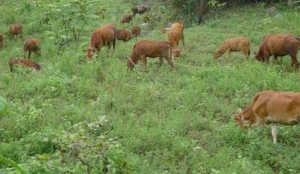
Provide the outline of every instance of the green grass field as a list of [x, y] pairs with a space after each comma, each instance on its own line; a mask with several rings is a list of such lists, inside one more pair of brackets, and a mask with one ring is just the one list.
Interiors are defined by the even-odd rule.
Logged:
[[[253, 51], [257, 51], [264, 34], [277, 33], [286, 33], [299, 34], [299, 10], [277, 5], [275, 12], [269, 12], [263, 5], [249, 6], [222, 10], [218, 15], [211, 15], [202, 25], [190, 24], [184, 30], [186, 44], [183, 56], [175, 60], [175, 70], [172, 71], [166, 61], [160, 69], [157, 68], [158, 59], [149, 59], [147, 73], [139, 63], [133, 71], [128, 71], [125, 64], [127, 55], [129, 57], [136, 39], [126, 42], [117, 42], [115, 53], [106, 57], [106, 47], [102, 49], [97, 58], [88, 62], [84, 51], [88, 44], [91, 32], [96, 28], [107, 23], [116, 23], [118, 28], [128, 27], [118, 23], [121, 16], [131, 9], [131, 4], [120, 0], [112, 1], [48, 1], [16, 1], [0, 3], [0, 32], [4, 34], [4, 47], [0, 52], [0, 93], [9, 103], [8, 113], [0, 118], [0, 173], [82, 173], [150, 173], [157, 174], [168, 173], [235, 174], [299, 173], [300, 156], [296, 154], [300, 149], [299, 126], [279, 126], [278, 137], [278, 144], [273, 145], [270, 125], [243, 130], [235, 125], [234, 118], [238, 108], [246, 108], [256, 93], [264, 90], [299, 91], [300, 77], [290, 65], [290, 56], [283, 57], [279, 65], [267, 64], [255, 61]], [[15, 73], [10, 73], [8, 59], [12, 57], [23, 57], [23, 40], [32, 37], [41, 38], [41, 56], [33, 54], [31, 58], [42, 65], [42, 70], [36, 73], [19, 67]], [[251, 41], [251, 57], [247, 62], [242, 53], [233, 53], [230, 60], [225, 54], [217, 60], [213, 59], [213, 54], [224, 39], [238, 36], [248, 37]], [[162, 6], [158, 8], [152, 8], [149, 16], [159, 15], [149, 30], [140, 39], [167, 40], [167, 36], [159, 30], [171, 22], [167, 20], [167, 7]], [[6, 34], [10, 23], [20, 22], [24, 26], [23, 39], [9, 38]], [[141, 18], [135, 18], [132, 25], [141, 25]], [[98, 12], [106, 8], [104, 19]], [[43, 21], [47, 16], [50, 20], [48, 25]], [[8, 159], [14, 161], [15, 165], [6, 161]], [[21, 167], [24, 171], [19, 170], [16, 165]]]

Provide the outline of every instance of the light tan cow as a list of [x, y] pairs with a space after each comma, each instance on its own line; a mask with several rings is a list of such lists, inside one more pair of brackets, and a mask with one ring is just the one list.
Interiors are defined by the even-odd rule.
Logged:
[[181, 40], [183, 47], [185, 46], [184, 35], [183, 30], [184, 32], [184, 24], [180, 22], [176, 22], [178, 23], [173, 23], [170, 28], [164, 28], [160, 30], [164, 33], [167, 32], [168, 36], [168, 40], [170, 44], [173, 51], [174, 56], [176, 57], [180, 57], [181, 53], [182, 55], [182, 51], [180, 51], [178, 47]]
[[277, 124], [288, 125], [294, 125], [300, 123], [300, 92], [286, 92], [268, 91], [264, 91], [255, 95], [251, 104], [243, 111], [240, 109], [234, 119], [241, 128], [254, 126], [268, 124], [273, 123], [271, 132], [273, 137], [273, 143], [276, 144], [277, 142]]
[[227, 51], [230, 59], [231, 53], [232, 52], [243, 52], [246, 60], [249, 58], [250, 52], [250, 43], [248, 39], [244, 37], [232, 37], [234, 38], [229, 38], [223, 41], [220, 47], [214, 54], [214, 58], [217, 58], [221, 56]]

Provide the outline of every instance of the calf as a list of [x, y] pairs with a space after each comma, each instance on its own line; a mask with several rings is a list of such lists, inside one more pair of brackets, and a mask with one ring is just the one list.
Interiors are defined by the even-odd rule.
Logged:
[[136, 37], [140, 37], [140, 27], [136, 26], [135, 25], [132, 29], [131, 34], [132, 32], [132, 36], [138, 38]]
[[36, 69], [34, 70], [39, 71], [41, 68], [41, 66], [37, 63], [29, 59], [23, 58], [13, 58], [9, 59], [9, 61], [10, 71], [13, 72], [13, 67], [16, 65], [22, 65], [26, 67]]
[[248, 127], [273, 123], [272, 130], [271, 132], [273, 137], [273, 143], [277, 143], [277, 124], [290, 125], [294, 125], [300, 123], [300, 92], [284, 92], [268, 91], [264, 91], [255, 95], [251, 104], [244, 110], [239, 109], [238, 113], [235, 117], [235, 120], [240, 127], [242, 128], [246, 126]]
[[149, 10], [145, 5], [142, 5], [138, 6], [132, 7], [132, 10], [131, 8], [133, 15], [134, 18], [136, 14], [139, 14], [140, 15], [144, 13]]
[[224, 54], [226, 52], [228, 52], [229, 58], [231, 57], [231, 52], [238, 52], [242, 51], [245, 56], [245, 59], [248, 60], [250, 53], [250, 43], [248, 39], [244, 37], [236, 37], [227, 39], [225, 41], [224, 40], [220, 47], [214, 54], [214, 58], [218, 58]]
[[3, 47], [3, 36], [0, 32], [0, 49], [4, 48]]
[[99, 53], [102, 46], [108, 46], [107, 54], [110, 49], [112, 43], [113, 47], [113, 51], [115, 50], [115, 46], [117, 34], [117, 30], [115, 26], [112, 24], [107, 24], [95, 30], [92, 34], [90, 42], [88, 47], [86, 51], [85, 49], [88, 59], [91, 60], [93, 56], [93, 53], [95, 50], [96, 49]]
[[129, 41], [132, 37], [132, 34], [130, 30], [128, 29], [120, 29], [122, 30], [117, 30], [117, 39], [120, 40], [124, 41], [125, 42]]
[[184, 35], [183, 33], [184, 27], [183, 23], [177, 22], [179, 23], [173, 23], [170, 28], [163, 28], [162, 31], [163, 33], [167, 32], [168, 34], [168, 40], [172, 48], [174, 56], [177, 57], [179, 57], [181, 54], [181, 52], [178, 47], [180, 41], [181, 41], [183, 46], [185, 45], [184, 39]]
[[22, 38], [22, 36], [23, 26], [20, 24], [12, 24], [11, 26], [10, 24], [9, 31], [8, 33], [12, 36], [18, 36]]
[[131, 56], [127, 59], [127, 66], [131, 71], [140, 59], [141, 60], [145, 70], [147, 66], [147, 62], [146, 57], [154, 58], [159, 57], [160, 62], [159, 63], [159, 67], [161, 66], [163, 62], [163, 58], [165, 58], [171, 67], [173, 68], [174, 66], [172, 59], [172, 50], [169, 43], [164, 41], [162, 41], [140, 40], [142, 41], [137, 42], [133, 47]]
[[40, 54], [40, 45], [41, 43], [39, 39], [35, 38], [29, 38], [31, 39], [27, 39], [24, 43], [24, 57], [26, 57], [26, 52], [28, 52], [28, 57], [30, 60], [30, 56], [32, 52], [36, 54]]
[[132, 14], [128, 14], [124, 16], [123, 17], [120, 21], [120, 23], [124, 23], [122, 24], [126, 23], [130, 23], [131, 22], [133, 17], [132, 18]]
[[300, 37], [295, 36], [290, 34], [274, 34], [270, 35], [265, 35], [260, 45], [259, 50], [256, 54], [255, 56], [256, 60], [261, 61], [265, 61], [269, 64], [269, 59], [273, 54], [274, 58], [276, 64], [277, 62], [277, 57], [280, 56], [290, 55], [291, 59], [291, 66], [295, 65], [295, 71], [298, 71], [298, 64], [297, 55], [298, 51], [300, 48]]

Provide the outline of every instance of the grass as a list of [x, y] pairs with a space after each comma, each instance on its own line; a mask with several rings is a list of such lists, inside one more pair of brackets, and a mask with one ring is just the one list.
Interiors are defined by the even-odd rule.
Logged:
[[[251, 102], [252, 96], [263, 90], [299, 91], [299, 76], [290, 66], [290, 57], [283, 57], [280, 65], [267, 65], [254, 61], [252, 52], [257, 50], [263, 35], [270, 33], [299, 33], [297, 16], [299, 16], [299, 9], [286, 9], [278, 5], [276, 13], [267, 13], [262, 5], [222, 10], [217, 18], [207, 19], [205, 23], [198, 26], [193, 24], [184, 31], [186, 44], [183, 57], [175, 60], [176, 69], [172, 72], [166, 61], [160, 69], [156, 68], [157, 59], [148, 60], [148, 71], [144, 72], [140, 64], [131, 72], [126, 69], [125, 62], [136, 40], [132, 40], [126, 43], [118, 41], [115, 53], [108, 56], [104, 47], [95, 60], [87, 63], [85, 54], [82, 50], [87, 46], [91, 31], [105, 23], [118, 21], [117, 7], [112, 5], [112, 1], [104, 1], [97, 7], [92, 0], [87, 6], [90, 10], [85, 17], [94, 19], [83, 25], [78, 47], [74, 46], [75, 41], [71, 39], [70, 46], [64, 45], [59, 52], [57, 42], [61, 39], [63, 24], [53, 20], [52, 25], [36, 25], [48, 7], [48, 1], [43, 5], [37, 1], [37, 7], [22, 1], [23, 3], [6, 2], [0, 6], [2, 14], [13, 14], [2, 18], [0, 30], [4, 34], [11, 22], [21, 21], [24, 25], [24, 38], [34, 36], [42, 39], [42, 56], [33, 55], [32, 59], [43, 65], [41, 72], [28, 72], [20, 67], [16, 73], [10, 73], [7, 62], [10, 57], [23, 56], [22, 39], [5, 39], [5, 49], [1, 50], [0, 69], [0, 91], [9, 103], [9, 113], [0, 120], [1, 155], [14, 161], [22, 167], [28, 168], [31, 173], [87, 173], [85, 169], [87, 165], [76, 162], [76, 156], [68, 156], [66, 164], [61, 162], [61, 152], [65, 144], [70, 143], [67, 137], [77, 137], [73, 141], [80, 140], [82, 149], [85, 149], [84, 142], [88, 141], [90, 150], [101, 148], [105, 157], [93, 168], [93, 172], [98, 173], [105, 171], [105, 161], [107, 157], [109, 173], [296, 173], [300, 170], [297, 164], [300, 160], [296, 153], [299, 149], [299, 126], [279, 126], [278, 144], [273, 146], [269, 126], [243, 130], [239, 129], [235, 123], [233, 117], [239, 108], [244, 108]], [[213, 53], [224, 39], [236, 36], [245, 36], [251, 39], [251, 60], [245, 61], [242, 53], [233, 53], [230, 60], [225, 54], [217, 60], [213, 59]], [[159, 29], [167, 24], [158, 23], [150, 34], [140, 39], [166, 40], [166, 35], [161, 34]], [[95, 16], [99, 6], [107, 8], [105, 19]], [[98, 125], [95, 130], [90, 128], [100, 117], [105, 117], [107, 121]], [[16, 171], [8, 165], [0, 164], [1, 170], [12, 172]], [[89, 141], [101, 137], [101, 146], [94, 145]], [[130, 7], [130, 3], [118, 6], [123, 13]], [[64, 7], [58, 2], [52, 5], [63, 11]], [[86, 151], [78, 151], [92, 157], [94, 153]], [[67, 8], [64, 15], [68, 16], [73, 11]], [[139, 24], [140, 20], [136, 19], [133, 24]], [[53, 14], [62, 14], [61, 10]]]

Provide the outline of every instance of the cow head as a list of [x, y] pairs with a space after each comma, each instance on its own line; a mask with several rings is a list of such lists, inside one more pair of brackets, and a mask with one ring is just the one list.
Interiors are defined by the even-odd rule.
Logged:
[[135, 64], [131, 58], [132, 57], [128, 57], [127, 61], [126, 62], [127, 68], [131, 70], [134, 68]]
[[235, 119], [236, 123], [242, 128], [246, 127], [245, 126], [245, 122], [246, 122], [242, 114], [242, 110], [240, 109], [239, 108], [237, 115], [236, 113]]
[[222, 52], [219, 50], [215, 52], [214, 55], [215, 60], [216, 59], [220, 57], [223, 53], [224, 52]]
[[85, 50], [87, 55], [87, 56], [89, 60], [91, 60], [93, 56], [93, 51], [95, 50], [91, 47], [89, 47]]
[[255, 59], [259, 61], [264, 61], [264, 57], [260, 52], [259, 50], [259, 52], [255, 53], [257, 52], [254, 52], [255, 56]]
[[180, 56], [182, 52], [178, 49], [174, 49], [173, 52], [173, 56], [176, 57], [180, 57]]

